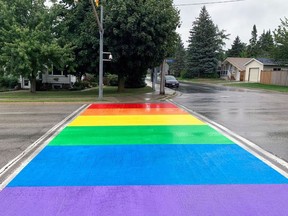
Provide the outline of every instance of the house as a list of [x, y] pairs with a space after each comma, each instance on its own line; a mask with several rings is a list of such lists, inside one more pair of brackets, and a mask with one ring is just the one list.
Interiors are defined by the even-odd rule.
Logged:
[[280, 71], [288, 68], [284, 66], [282, 66], [273, 60], [266, 58], [256, 58], [258, 59], [253, 58], [245, 64], [246, 69], [245, 76], [245, 81], [252, 82], [260, 82], [261, 76], [261, 72], [264, 71]]
[[29, 79], [24, 77], [20, 75], [19, 80], [20, 85], [21, 89], [30, 89], [30, 83]]
[[[53, 70], [52, 72], [48, 72], [48, 70], [47, 70], [44, 72], [39, 74], [37, 78], [37, 80], [41, 80], [43, 85], [44, 84], [51, 86], [50, 87], [50, 88], [55, 89], [70, 88], [76, 81], [76, 76], [70, 74], [66, 74], [62, 71]], [[30, 89], [30, 83], [29, 79], [24, 77], [20, 76], [19, 80], [20, 86], [23, 89]]]
[[49, 74], [47, 70], [43, 75], [42, 73], [42, 83], [44, 84], [48, 84], [52, 85], [52, 89], [58, 89], [67, 88], [71, 88], [76, 81], [76, 76], [70, 74], [66, 74], [62, 71], [53, 71], [50, 73]]
[[244, 65], [252, 59], [253, 58], [243, 58], [231, 57], [227, 57], [223, 62], [221, 66], [220, 78], [231, 80], [242, 81], [244, 81], [244, 77], [246, 66]]

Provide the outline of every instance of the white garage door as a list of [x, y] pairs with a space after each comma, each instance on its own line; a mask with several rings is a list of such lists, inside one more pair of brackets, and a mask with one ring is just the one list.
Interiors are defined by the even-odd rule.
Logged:
[[259, 68], [250, 68], [249, 71], [249, 76], [248, 81], [253, 82], [258, 82], [259, 70]]

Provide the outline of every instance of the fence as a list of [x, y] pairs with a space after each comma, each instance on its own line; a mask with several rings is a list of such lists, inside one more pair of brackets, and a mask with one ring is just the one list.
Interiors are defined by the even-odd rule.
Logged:
[[261, 72], [260, 83], [267, 84], [279, 85], [284, 86], [288, 86], [288, 71], [263, 71]]

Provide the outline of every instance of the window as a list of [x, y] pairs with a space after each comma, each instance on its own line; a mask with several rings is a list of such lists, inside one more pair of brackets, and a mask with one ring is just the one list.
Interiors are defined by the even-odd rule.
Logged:
[[273, 71], [281, 71], [281, 68], [273, 68]]
[[52, 75], [63, 75], [62, 72], [62, 71], [55, 69], [54, 69], [52, 73]]
[[30, 80], [26, 79], [24, 81], [24, 86], [29, 86], [29, 81]]

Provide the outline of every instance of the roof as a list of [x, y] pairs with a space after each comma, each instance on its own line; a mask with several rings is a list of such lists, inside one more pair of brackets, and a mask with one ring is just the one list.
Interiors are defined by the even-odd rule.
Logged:
[[245, 70], [246, 66], [245, 68], [246, 63], [250, 62], [253, 59], [251, 58], [240, 58], [232, 57], [228, 57], [228, 59], [227, 57], [223, 63], [228, 62], [234, 66], [241, 71]]
[[257, 58], [258, 62], [259, 61], [264, 65], [269, 65], [267, 66], [271, 65], [269, 66], [280, 65], [278, 63], [271, 59], [265, 58]]
[[252, 59], [244, 65], [247, 65], [253, 61], [257, 61], [258, 63], [263, 65], [266, 66], [279, 66], [280, 64], [273, 60], [268, 58], [258, 58], [256, 59], [254, 58]]

